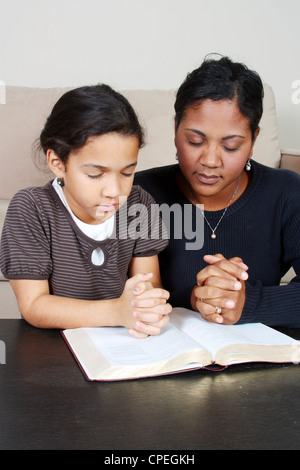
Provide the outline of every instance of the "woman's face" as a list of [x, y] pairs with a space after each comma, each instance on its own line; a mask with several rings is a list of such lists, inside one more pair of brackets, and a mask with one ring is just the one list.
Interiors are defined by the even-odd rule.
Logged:
[[[212, 196], [216, 200], [228, 202], [234, 191], [247, 161], [251, 156], [254, 142], [251, 132], [249, 119], [242, 115], [234, 101], [227, 100], [215, 101], [207, 99], [186, 109], [183, 117], [175, 133], [175, 140], [180, 168], [185, 179], [189, 184], [195, 198], [201, 203], [207, 202], [206, 197], [210, 197], [212, 203]], [[248, 178], [244, 171], [244, 179]]]

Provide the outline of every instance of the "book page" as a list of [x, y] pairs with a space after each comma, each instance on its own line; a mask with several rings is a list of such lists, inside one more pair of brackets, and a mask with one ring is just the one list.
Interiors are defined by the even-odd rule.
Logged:
[[84, 328], [96, 347], [111, 365], [121, 365], [132, 366], [153, 364], [170, 360], [178, 355], [194, 349], [198, 349], [199, 345], [191, 338], [187, 337], [183, 334], [173, 325], [169, 323], [159, 336], [150, 336], [145, 339], [135, 339], [128, 333], [127, 329], [119, 327], [93, 328]]
[[79, 364], [91, 380], [118, 380], [129, 378], [150, 376], [203, 367], [215, 362], [220, 365], [227, 365], [239, 362], [260, 361], [289, 362], [293, 346], [300, 357], [300, 342], [262, 324], [224, 325], [210, 323], [202, 319], [200, 313], [181, 308], [174, 308], [170, 315], [171, 321], [158, 336], [151, 336], [145, 339], [135, 339], [128, 332], [126, 328], [119, 327], [83, 328], [64, 330], [63, 334]]
[[182, 331], [200, 344], [204, 348], [209, 351], [212, 357], [215, 357], [216, 352], [227, 346], [236, 344], [253, 345], [299, 345], [298, 341], [261, 323], [234, 325], [226, 325], [210, 323], [201, 318], [200, 313], [181, 308], [174, 308], [170, 315], [172, 323]]

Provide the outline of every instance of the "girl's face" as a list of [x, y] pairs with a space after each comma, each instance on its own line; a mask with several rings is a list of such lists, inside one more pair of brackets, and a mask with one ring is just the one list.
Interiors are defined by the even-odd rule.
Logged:
[[249, 119], [242, 115], [234, 101], [224, 100], [214, 102], [207, 99], [198, 105], [194, 105], [187, 108], [175, 134], [175, 143], [177, 150], [179, 163], [183, 176], [194, 196], [199, 203], [210, 204], [210, 210], [216, 210], [227, 203], [236, 188], [241, 174], [245, 190], [246, 172], [243, 172], [247, 159], [251, 157], [254, 142], [252, 138]]
[[56, 176], [64, 179], [64, 194], [69, 205], [74, 214], [82, 221], [88, 224], [97, 224], [103, 222], [115, 214], [118, 209], [126, 200], [131, 191], [139, 148], [138, 138], [134, 136], [126, 136], [114, 132], [90, 138], [82, 148], [75, 152], [70, 154], [65, 166], [52, 150], [48, 150], [48, 164]]

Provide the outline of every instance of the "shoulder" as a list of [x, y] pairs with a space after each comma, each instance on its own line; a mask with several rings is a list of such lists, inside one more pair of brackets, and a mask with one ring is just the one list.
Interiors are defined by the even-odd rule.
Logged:
[[165, 166], [152, 168], [147, 170], [140, 171], [135, 174], [135, 178], [134, 180], [136, 184], [139, 184], [149, 182], [159, 182], [164, 181], [166, 177], [176, 178], [175, 177], [176, 173], [179, 166], [176, 164], [172, 165]]
[[40, 187], [30, 187], [23, 189], [22, 189], [15, 194], [12, 199], [12, 202], [16, 204], [25, 202], [27, 203], [30, 201], [36, 201], [40, 199], [49, 199], [51, 192], [51, 187], [52, 189], [51, 181], [44, 186]]
[[130, 194], [128, 198], [128, 204], [129, 206], [133, 204], [142, 204], [146, 205], [150, 204], [155, 203], [155, 202], [152, 196], [143, 188], [139, 185], [135, 183], [132, 187]]
[[281, 185], [290, 184], [294, 185], [299, 188], [300, 179], [300, 175], [294, 171], [286, 169], [276, 168], [269, 167], [257, 162], [253, 162], [254, 166], [254, 171], [257, 175], [260, 178], [266, 183], [272, 184], [277, 183]]
[[15, 194], [12, 199], [9, 205], [7, 213], [9, 215], [18, 213], [21, 216], [23, 212], [25, 217], [28, 218], [35, 213], [40, 214], [47, 211], [51, 207], [57, 206], [55, 203], [54, 190], [50, 181], [49, 183], [42, 187], [30, 187], [22, 189]]
[[142, 171], [136, 173], [134, 182], [150, 193], [153, 197], [155, 201], [159, 204], [166, 202], [171, 202], [178, 199], [178, 192], [176, 180], [176, 176], [179, 170], [179, 164], [164, 166]]
[[253, 186], [253, 192], [259, 197], [260, 203], [262, 200], [269, 206], [276, 206], [279, 213], [286, 208], [299, 212], [300, 200], [300, 175], [292, 170], [268, 167], [253, 161], [253, 180], [255, 180], [255, 184]]

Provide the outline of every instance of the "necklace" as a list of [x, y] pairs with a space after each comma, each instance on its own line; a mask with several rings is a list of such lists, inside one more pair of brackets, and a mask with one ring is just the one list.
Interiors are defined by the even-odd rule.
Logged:
[[190, 192], [191, 196], [194, 202], [200, 210], [202, 214], [204, 219], [211, 230], [212, 231], [211, 238], [212, 239], [216, 239], [216, 235], [215, 232], [217, 229], [222, 220], [226, 213], [238, 190], [240, 184], [241, 174], [239, 177], [238, 183], [232, 196], [226, 206], [220, 218], [215, 227], [216, 228], [213, 228], [207, 219], [204, 212], [200, 206], [199, 208], [199, 204], [198, 202], [195, 198], [190, 188]]

